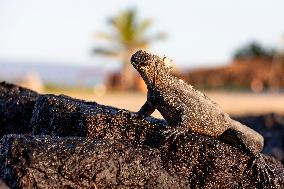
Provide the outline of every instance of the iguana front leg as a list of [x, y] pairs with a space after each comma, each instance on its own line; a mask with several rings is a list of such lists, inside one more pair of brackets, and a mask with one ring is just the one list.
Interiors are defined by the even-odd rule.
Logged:
[[151, 115], [155, 110], [156, 109], [153, 103], [152, 103], [148, 100], [147, 100], [138, 112], [138, 115], [145, 117], [147, 117]]

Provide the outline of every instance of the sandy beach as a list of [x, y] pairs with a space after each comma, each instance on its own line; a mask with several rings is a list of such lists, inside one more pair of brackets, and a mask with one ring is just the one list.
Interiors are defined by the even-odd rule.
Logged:
[[[221, 92], [205, 92], [206, 95], [216, 102], [228, 113], [232, 115], [257, 114], [270, 113], [275, 113], [284, 114], [284, 93], [253, 93], [231, 92]], [[63, 92], [63, 94], [73, 97], [90, 101], [95, 101], [101, 104], [114, 106], [120, 108], [127, 109], [133, 111], [138, 111], [139, 109], [144, 103], [146, 99], [146, 94], [142, 93], [128, 92], [118, 92], [108, 93], [102, 96], [100, 96], [90, 93], [85, 93], [78, 91], [73, 91], [71, 92]], [[153, 115], [155, 117], [162, 117], [156, 110]], [[60, 92], [56, 93], [60, 95]]]

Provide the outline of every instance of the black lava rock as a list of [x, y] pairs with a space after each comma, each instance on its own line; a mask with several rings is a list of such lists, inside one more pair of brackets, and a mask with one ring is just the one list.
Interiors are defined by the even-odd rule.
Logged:
[[66, 96], [44, 95], [39, 97], [35, 105], [31, 120], [31, 129], [33, 135], [71, 136], [75, 136], [93, 138], [104, 138], [120, 140], [121, 139], [126, 139], [134, 144], [143, 144], [153, 146], [158, 145], [161, 139], [161, 132], [167, 129], [166, 121], [150, 117], [143, 118], [134, 113], [129, 111], [108, 106], [100, 105], [94, 102], [88, 102], [71, 98]]
[[[284, 168], [280, 163], [268, 157], [261, 156], [262, 160], [256, 163], [256, 166], [260, 167], [261, 171], [250, 165], [250, 158], [237, 149], [213, 139], [193, 134], [178, 137], [175, 141], [168, 140], [161, 148], [152, 148], [142, 145], [135, 146], [125, 142], [104, 139], [100, 140], [93, 140], [85, 138], [67, 137], [34, 136], [20, 135], [5, 135], [0, 142], [0, 178], [9, 186], [13, 188], [255, 188], [284, 188]], [[267, 169], [267, 175], [264, 174]]]
[[13, 135], [6, 135], [0, 142], [1, 149], [0, 150], [0, 176], [7, 185], [13, 188], [110, 188], [181, 188], [187, 180], [178, 178], [175, 174], [172, 175], [162, 168], [159, 151], [145, 147], [133, 147], [120, 142], [116, 142], [108, 140], [87, 140], [84, 138], [76, 138], [72, 137], [64, 138], [44, 136], [39, 137], [35, 136]]
[[[0, 142], [0, 182], [2, 186], [6, 185], [12, 188], [284, 188], [284, 168], [281, 163], [270, 157], [260, 154], [256, 157], [252, 157], [244, 151], [211, 137], [190, 133], [184, 133], [180, 135], [164, 135], [169, 131], [176, 131], [163, 120], [152, 118], [143, 118], [132, 112], [64, 96], [46, 95], [40, 95], [29, 90], [5, 83], [0, 83], [1, 131], [3, 136]], [[22, 135], [6, 135], [10, 133], [14, 133]]]
[[29, 129], [30, 121], [34, 107], [34, 105], [38, 97], [38, 95], [36, 92], [11, 84], [5, 82], [1, 82], [0, 85], [0, 137], [6, 134], [10, 134], [14, 133], [15, 134], [20, 133], [22, 134], [32, 132]]

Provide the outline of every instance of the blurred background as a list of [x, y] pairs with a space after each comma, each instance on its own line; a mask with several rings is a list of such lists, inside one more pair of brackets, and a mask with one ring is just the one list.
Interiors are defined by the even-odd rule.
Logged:
[[[284, 114], [284, 0], [240, 0], [236, 1], [228, 0], [207, 1], [203, 0], [178, 1], [122, 0], [111, 1], [83, 0], [79, 1], [67, 0], [1, 0], [0, 5], [0, 79], [27, 87], [42, 93], [66, 94], [70, 96], [137, 111], [146, 99], [146, 88], [143, 81], [135, 70], [131, 66], [129, 58], [138, 49], [145, 49], [160, 55], [165, 55], [174, 60], [175, 66], [174, 74], [201, 90], [218, 103], [228, 112], [233, 115], [239, 115], [273, 113]], [[159, 113], [155, 112], [155, 117], [160, 117]]]

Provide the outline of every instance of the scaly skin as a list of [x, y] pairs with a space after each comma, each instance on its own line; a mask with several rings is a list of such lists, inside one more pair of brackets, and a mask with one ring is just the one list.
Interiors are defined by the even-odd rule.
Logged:
[[168, 123], [169, 125], [174, 126], [176, 130], [184, 131], [188, 131], [218, 138], [235, 146], [240, 147], [252, 154], [257, 155], [263, 148], [263, 138], [260, 134], [246, 126], [230, 118], [228, 114], [223, 111], [220, 106], [211, 100], [205, 95], [180, 79], [177, 78], [170, 74], [172, 68], [169, 59], [148, 53], [145, 51], [139, 50], [131, 57], [131, 63], [140, 74], [145, 82], [148, 90], [147, 96], [147, 100], [138, 113], [143, 116], [148, 116], [152, 114], [155, 109], [157, 109]]

